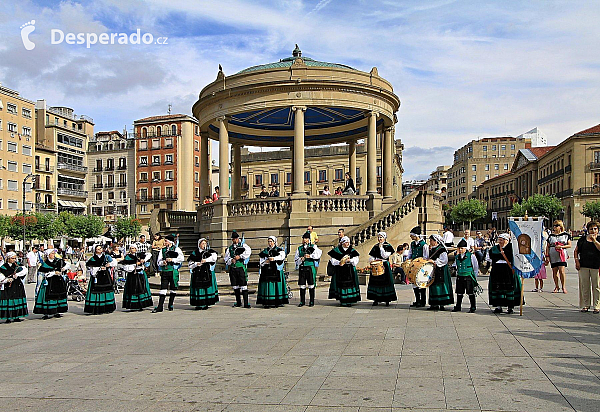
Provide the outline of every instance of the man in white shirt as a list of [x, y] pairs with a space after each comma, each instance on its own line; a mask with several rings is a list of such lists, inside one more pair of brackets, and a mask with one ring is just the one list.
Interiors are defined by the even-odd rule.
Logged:
[[466, 241], [467, 245], [467, 251], [472, 252], [474, 252], [475, 243], [475, 239], [471, 237], [470, 236], [470, 231], [471, 230], [467, 229], [465, 231], [464, 229], [464, 234], [463, 239]]
[[34, 245], [26, 256], [27, 260], [28, 271], [27, 278], [27, 283], [32, 283], [36, 282], [36, 278], [38, 265], [39, 261], [38, 256], [38, 247]]
[[452, 231], [447, 227], [446, 227], [444, 232], [443, 235], [443, 239], [445, 246], [454, 246], [453, 242], [454, 236]]

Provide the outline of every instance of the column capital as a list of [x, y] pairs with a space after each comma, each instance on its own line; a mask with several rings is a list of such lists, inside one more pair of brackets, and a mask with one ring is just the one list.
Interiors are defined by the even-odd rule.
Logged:
[[377, 118], [380, 115], [379, 112], [374, 111], [370, 111], [366, 113], [367, 117], [369, 116]]
[[300, 110], [305, 111], [307, 110], [307, 106], [293, 106], [290, 108], [294, 111]]
[[223, 123], [228, 121], [228, 116], [224, 116], [226, 115], [222, 116], [219, 116], [215, 119], [219, 122], [223, 122]]
[[391, 133], [394, 129], [394, 127], [392, 126], [388, 126], [390, 127], [384, 127], [384, 132], [389, 132]]

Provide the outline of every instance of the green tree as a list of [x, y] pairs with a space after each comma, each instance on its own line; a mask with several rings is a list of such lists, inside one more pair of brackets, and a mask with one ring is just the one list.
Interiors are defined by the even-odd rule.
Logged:
[[453, 206], [450, 214], [453, 221], [462, 223], [469, 222], [469, 230], [473, 221], [479, 219], [484, 218], [487, 214], [487, 204], [477, 199], [468, 199], [460, 202], [454, 206]]
[[58, 233], [57, 227], [55, 223], [56, 219], [56, 215], [51, 213], [35, 213], [26, 215], [24, 220], [22, 213], [9, 218], [9, 225], [7, 229], [7, 234], [14, 239], [22, 239], [23, 235], [23, 222], [25, 222], [25, 230], [26, 236], [29, 241], [33, 239], [42, 240], [50, 239], [56, 237]]
[[9, 236], [10, 221], [10, 217], [5, 215], [0, 215], [0, 243], [1, 245], [5, 237]]
[[83, 239], [83, 245], [85, 246], [87, 238], [97, 237], [97, 236], [101, 235], [104, 228], [104, 222], [102, 217], [91, 215], [65, 215], [61, 217], [62, 222], [65, 226], [65, 234], [70, 237], [79, 237]]
[[117, 239], [121, 239], [129, 237], [134, 238], [138, 236], [141, 231], [141, 224], [140, 220], [134, 217], [130, 217], [128, 218], [118, 218], [115, 224], [114, 232]]
[[528, 216], [535, 217], [543, 216], [551, 220], [556, 219], [564, 209], [559, 199], [551, 195], [535, 194], [520, 204], [514, 204], [511, 212], [511, 216], [518, 217], [524, 216], [526, 210], [528, 215]]
[[586, 202], [583, 206], [581, 211], [579, 212], [583, 215], [591, 219], [591, 220], [598, 221], [600, 218], [600, 200], [598, 201], [594, 201]]

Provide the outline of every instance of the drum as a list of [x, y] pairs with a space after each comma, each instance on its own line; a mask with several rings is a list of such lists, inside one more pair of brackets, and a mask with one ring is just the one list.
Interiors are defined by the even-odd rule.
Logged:
[[417, 258], [410, 261], [410, 265], [408, 265], [408, 270], [406, 270], [407, 277], [410, 283], [414, 284], [420, 288], [425, 288], [430, 286], [434, 281], [434, 271], [435, 267], [433, 263], [429, 262], [423, 258]]
[[384, 269], [383, 261], [379, 260], [376, 260], [371, 262], [370, 266], [371, 272], [371, 276], [381, 276], [383, 275], [385, 270]]

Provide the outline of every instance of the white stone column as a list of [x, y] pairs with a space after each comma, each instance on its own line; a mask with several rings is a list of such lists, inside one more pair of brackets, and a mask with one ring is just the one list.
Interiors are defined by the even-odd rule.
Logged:
[[368, 127], [367, 150], [367, 190], [366, 194], [377, 194], [377, 178], [376, 174], [377, 164], [377, 132], [376, 125], [378, 113], [374, 112], [370, 112], [368, 115]]
[[392, 164], [393, 152], [392, 127], [385, 128], [382, 149], [382, 193], [384, 198], [392, 198], [393, 169], [393, 162]]
[[354, 182], [355, 188], [357, 187], [356, 174], [356, 142], [357, 141], [353, 140], [348, 143], [349, 147], [349, 173], [352, 180]]
[[233, 200], [241, 200], [241, 144], [232, 144], [233, 154], [233, 162], [232, 185], [232, 194]]
[[211, 195], [210, 181], [212, 172], [209, 157], [209, 144], [210, 140], [208, 136], [208, 131], [201, 131], [200, 148], [200, 191], [201, 205], [204, 201], [204, 198]]
[[219, 178], [220, 198], [225, 200], [230, 197], [229, 188], [229, 137], [227, 127], [227, 121], [225, 117], [221, 117], [217, 119], [219, 124]]
[[306, 106], [295, 106], [291, 109], [295, 112], [294, 121], [294, 133], [293, 156], [293, 178], [294, 186], [293, 195], [304, 194], [304, 113], [306, 110]]

